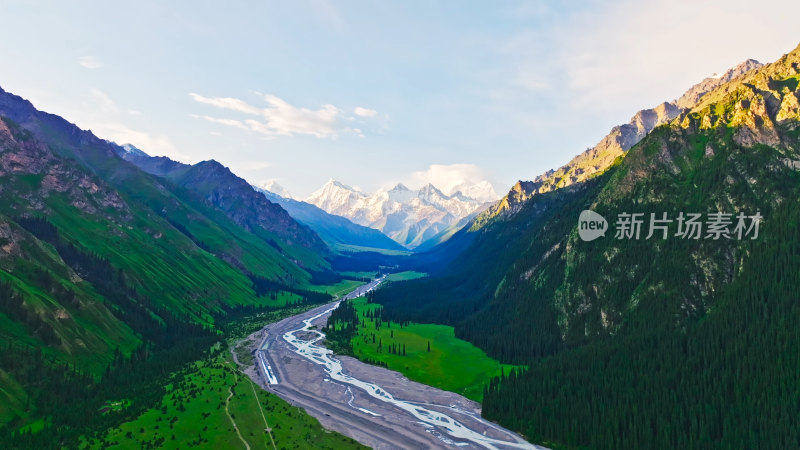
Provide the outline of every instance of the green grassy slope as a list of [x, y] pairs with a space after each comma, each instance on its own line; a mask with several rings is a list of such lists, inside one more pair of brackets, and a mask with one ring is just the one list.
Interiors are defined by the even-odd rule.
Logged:
[[168, 449], [174, 449], [191, 447], [212, 449], [245, 447], [245, 441], [251, 449], [296, 448], [335, 449], [365, 448], [351, 439], [323, 429], [315, 419], [255, 385], [244, 375], [238, 372], [226, 351], [208, 359], [194, 363], [175, 375], [159, 405], [136, 418], [110, 430], [101, 438], [84, 441], [83, 448], [145, 448], [149, 446]]
[[[0, 287], [6, 292], [0, 302], [0, 360], [6, 361], [0, 379], [0, 394], [5, 400], [0, 412], [1, 433], [24, 426], [48, 414], [61, 414], [47, 402], [52, 389], [63, 389], [72, 383], [84, 384], [79, 389], [62, 391], [68, 396], [85, 388], [84, 375], [97, 382], [109, 366], [122, 364], [118, 358], [147, 358], [147, 354], [185, 346], [187, 356], [215, 334], [215, 321], [244, 306], [277, 307], [303, 299], [301, 290], [310, 286], [311, 275], [303, 267], [320, 267], [320, 256], [309, 250], [288, 251], [278, 236], [249, 231], [192, 192], [145, 173], [117, 156], [112, 145], [57, 118], [37, 111], [21, 99], [0, 90], [0, 150], [0, 188], [4, 194], [0, 206]], [[254, 290], [250, 275], [274, 282], [275, 289], [285, 285], [301, 295], [273, 292], [260, 298]], [[177, 364], [183, 356], [169, 356], [168, 364]], [[55, 369], [65, 363], [66, 370]], [[15, 116], [21, 124], [7, 117]], [[148, 366], [145, 371], [159, 370]]]
[[414, 271], [405, 271], [387, 275], [386, 282], [406, 281], [426, 277], [427, 275], [426, 273]]
[[292, 219], [287, 212], [279, 206], [268, 201], [261, 193], [257, 192], [244, 180], [238, 177], [220, 163], [212, 160], [201, 162], [190, 167], [166, 174], [165, 177], [177, 185], [189, 190], [224, 213], [240, 227], [244, 228], [308, 270], [324, 270], [330, 266], [324, 258], [329, 255], [329, 250], [325, 243], [310, 229]]
[[[138, 218], [146, 222], [166, 220], [170, 226], [185, 234], [199, 246], [205, 248], [238, 268], [269, 277], [282, 276], [284, 282], [304, 284], [310, 278], [300, 266], [312, 269], [327, 267], [327, 263], [321, 259], [320, 251], [295, 246], [288, 239], [254, 228], [247, 232], [222, 210], [212, 205], [203, 197], [204, 193], [195, 192], [144, 172], [118, 156], [117, 146], [78, 128], [59, 117], [38, 111], [28, 102], [18, 97], [0, 90], [0, 116], [8, 117], [23, 134], [47, 146], [49, 150], [100, 178], [107, 187], [116, 191], [125, 201], [143, 206], [146, 212]], [[144, 231], [148, 228], [146, 223], [137, 223]], [[36, 175], [29, 175], [30, 181], [35, 183]], [[160, 230], [155, 229], [151, 235], [156, 236]]]
[[[12, 138], [3, 146], [7, 156], [29, 154], [31, 158], [39, 158], [46, 165], [33, 174], [9, 175], [2, 180], [9, 197], [0, 206], [0, 211], [10, 216], [36, 215], [46, 217], [55, 225], [63, 239], [109, 260], [112, 266], [124, 269], [134, 287], [146, 296], [158, 299], [158, 303], [176, 314], [193, 316], [195, 320], [208, 321], [210, 312], [218, 311], [221, 305], [247, 304], [258, 302], [243, 271], [283, 281], [287, 284], [308, 282], [309, 275], [261, 240], [232, 223], [223, 215], [197, 202], [181, 202], [181, 196], [159, 188], [157, 182], [139, 173], [126, 178], [128, 190], [137, 194], [119, 193], [99, 179], [85, 173], [84, 169], [51, 153], [43, 145], [33, 142], [28, 150]], [[58, 178], [58, 171], [64, 171], [68, 174]], [[139, 185], [133, 183], [137, 177], [143, 180]], [[50, 183], [58, 185], [56, 189], [49, 188]]]

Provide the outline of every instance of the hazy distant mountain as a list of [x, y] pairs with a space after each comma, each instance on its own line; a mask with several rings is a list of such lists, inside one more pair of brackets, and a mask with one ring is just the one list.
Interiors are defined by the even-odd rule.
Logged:
[[122, 150], [131, 155], [138, 156], [149, 156], [143, 151], [131, 144], [125, 144], [121, 145]]
[[258, 190], [263, 190], [281, 197], [287, 199], [292, 199], [294, 198], [290, 192], [285, 188], [274, 180], [270, 180], [255, 186]]
[[[358, 224], [381, 230], [385, 235], [410, 248], [416, 247], [438, 234], [463, 218], [478, 210], [494, 192], [490, 184], [486, 182], [473, 185], [463, 183], [449, 187], [451, 194], [446, 194], [430, 183], [418, 190], [412, 190], [402, 184], [398, 184], [390, 190], [381, 189], [370, 196], [332, 179], [321, 188], [310, 195], [306, 201], [330, 213], [345, 217]], [[482, 199], [471, 197], [463, 193], [462, 189], [477, 195]]]
[[477, 183], [473, 183], [466, 181], [462, 181], [440, 186], [442, 192], [451, 196], [459, 192], [464, 196], [483, 202], [492, 202], [497, 200], [499, 196], [492, 185], [487, 181], [482, 181]]
[[[340, 248], [337, 244], [392, 250], [406, 250], [403, 246], [388, 237], [378, 230], [357, 224], [342, 216], [331, 214], [314, 205], [282, 196], [261, 187], [253, 187], [259, 192], [263, 193], [271, 202], [279, 204], [296, 220], [308, 226], [313, 230], [332, 248]], [[281, 187], [275, 183], [271, 186]]]

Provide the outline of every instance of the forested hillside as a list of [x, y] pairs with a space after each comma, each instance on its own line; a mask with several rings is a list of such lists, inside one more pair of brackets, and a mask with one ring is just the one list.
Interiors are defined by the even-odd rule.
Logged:
[[[199, 358], [220, 336], [219, 324], [241, 308], [257, 309], [282, 307], [285, 303], [324, 302], [331, 296], [308, 291], [312, 275], [307, 268], [327, 267], [327, 249], [309, 229], [296, 225], [318, 243], [307, 247], [236, 223], [226, 212], [194, 192], [143, 172], [117, 156], [114, 145], [79, 129], [60, 118], [37, 111], [27, 101], [2, 91], [0, 97], [0, 188], [4, 200], [0, 206], [0, 361], [0, 441], [10, 442], [12, 432], [32, 425], [34, 430], [45, 427], [47, 431], [17, 438], [31, 445], [72, 445], [79, 434], [103, 428], [141, 409], [160, 395], [163, 377], [187, 362]], [[136, 399], [131, 408], [117, 414], [98, 414], [99, 405], [116, 398]]]
[[[742, 448], [792, 448], [800, 445], [795, 420], [800, 417], [798, 372], [797, 294], [798, 216], [793, 207], [800, 192], [799, 48], [774, 63], [752, 71], [704, 95], [694, 107], [648, 135], [599, 177], [526, 200], [517, 215], [474, 225], [475, 242], [491, 242], [485, 235], [505, 236], [490, 247], [473, 245], [448, 267], [448, 276], [406, 283], [375, 295], [389, 317], [455, 322], [457, 333], [505, 362], [526, 363], [530, 370], [495, 382], [485, 394], [484, 415], [527, 434], [532, 440], [595, 448], [707, 448], [711, 446]], [[587, 243], [578, 237], [578, 215], [586, 208], [605, 216], [610, 228], [605, 236]], [[459, 292], [449, 280], [474, 278], [488, 270], [491, 285]], [[641, 235], [623, 227], [624, 214], [642, 214]], [[547, 214], [546, 219], [526, 230], [515, 221], [522, 215]], [[460, 262], [484, 254], [494, 255], [488, 268]], [[689, 214], [700, 214], [700, 232], [686, 233]], [[573, 199], [550, 203], [550, 194], [566, 196], [573, 192]], [[655, 218], [668, 229], [647, 229]], [[763, 218], [755, 237], [754, 218]]]

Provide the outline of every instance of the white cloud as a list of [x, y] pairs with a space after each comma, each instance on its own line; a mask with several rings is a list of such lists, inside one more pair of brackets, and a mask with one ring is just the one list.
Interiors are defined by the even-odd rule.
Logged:
[[69, 114], [68, 118], [82, 128], [90, 129], [96, 136], [121, 144], [130, 143], [152, 155], [167, 155], [186, 160], [185, 156], [176, 154], [174, 145], [168, 136], [149, 133], [132, 127], [125, 123], [124, 120], [133, 120], [130, 116], [128, 111], [121, 108], [102, 90], [95, 88], [91, 88], [85, 101], [80, 104], [77, 109]]
[[[207, 97], [194, 93], [189, 93], [190, 97], [200, 103], [222, 109], [257, 117], [243, 120], [222, 118], [205, 115], [192, 115], [193, 117], [224, 125], [250, 130], [271, 138], [278, 136], [310, 135], [320, 138], [335, 138], [342, 134], [363, 136], [362, 130], [355, 128], [342, 126], [341, 122], [352, 118], [341, 109], [331, 104], [325, 104], [315, 110], [301, 107], [297, 107], [274, 95], [264, 95], [263, 100], [266, 104], [263, 108], [252, 105], [240, 99], [229, 97]], [[353, 112], [362, 117], [373, 117], [377, 112], [359, 107]]]
[[[512, 130], [528, 130], [537, 143], [546, 140], [557, 141], [566, 130], [587, 129], [584, 145], [591, 145], [613, 125], [625, 122], [638, 110], [677, 98], [689, 87], [715, 72], [724, 71], [748, 58], [771, 62], [798, 44], [798, 35], [793, 21], [800, 13], [800, 3], [781, 0], [762, 0], [758, 9], [782, 12], [753, 21], [753, 3], [741, 1], [726, 2], [723, 8], [718, 2], [699, 2], [692, 0], [641, 3], [633, 0], [621, 0], [617, 2], [587, 2], [579, 8], [557, 8], [538, 5], [530, 11], [532, 17], [514, 16], [519, 22], [543, 25], [519, 27], [518, 31], [487, 43], [498, 63], [475, 75], [481, 85], [487, 108], [507, 116]], [[542, 143], [553, 153], [578, 151]], [[732, 31], [732, 24], [746, 24], [742, 30]], [[699, 34], [685, 30], [702, 30]]]
[[472, 184], [477, 184], [488, 180], [485, 173], [481, 168], [474, 164], [459, 163], [450, 165], [432, 164], [426, 170], [414, 172], [407, 178], [407, 183], [410, 187], [417, 188], [427, 184], [432, 184], [447, 194], [452, 194], [454, 188], [465, 183]]
[[189, 96], [197, 102], [213, 106], [218, 108], [231, 110], [248, 114], [258, 114], [261, 110], [254, 106], [248, 104], [242, 100], [229, 97], [205, 97], [195, 93], [189, 93]]
[[217, 118], [205, 115], [190, 114], [190, 117], [201, 119], [214, 123], [223, 125], [230, 126], [242, 129], [249, 129], [243, 122], [233, 119], [225, 119]]
[[163, 135], [155, 135], [133, 129], [122, 123], [109, 121], [110, 122], [97, 122], [91, 128], [94, 134], [104, 139], [111, 140], [119, 144], [130, 143], [149, 154], [154, 155], [175, 154], [175, 148], [170, 139]]
[[354, 113], [356, 116], [369, 118], [374, 117], [377, 115], [377, 111], [375, 110], [362, 107], [359, 106], [354, 109]]
[[79, 57], [78, 62], [82, 67], [89, 69], [96, 69], [100, 68], [105, 65], [94, 56], [87, 55]]
[[94, 107], [99, 109], [99, 111], [105, 114], [115, 114], [119, 112], [119, 109], [116, 105], [106, 93], [96, 88], [91, 88], [90, 93], [93, 104]]

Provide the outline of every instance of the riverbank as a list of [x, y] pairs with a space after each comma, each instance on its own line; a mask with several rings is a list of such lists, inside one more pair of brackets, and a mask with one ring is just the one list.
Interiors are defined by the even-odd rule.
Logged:
[[479, 404], [457, 394], [414, 382], [399, 373], [363, 363], [353, 358], [345, 357], [332, 357], [330, 351], [318, 345], [322, 335], [318, 330], [324, 325], [332, 304], [269, 325], [261, 333], [261, 339], [250, 339], [259, 343], [252, 350], [264, 348], [264, 353], [275, 373], [278, 385], [269, 385], [255, 367], [251, 367], [245, 372], [263, 388], [303, 408], [327, 428], [340, 432], [374, 448], [451, 448], [455, 445], [466, 448], [537, 448], [517, 435], [481, 418]]

